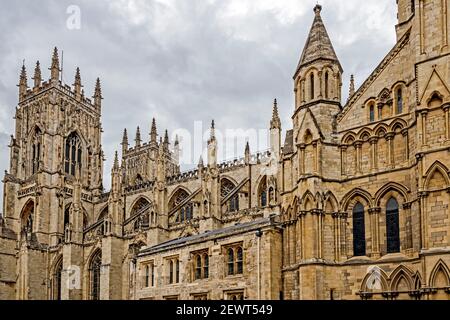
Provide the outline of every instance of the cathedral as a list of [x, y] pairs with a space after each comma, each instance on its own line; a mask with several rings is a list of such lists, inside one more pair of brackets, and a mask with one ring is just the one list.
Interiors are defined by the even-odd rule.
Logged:
[[62, 83], [58, 49], [54, 50], [48, 80], [44, 79], [38, 61], [30, 84], [23, 65], [18, 86], [18, 104], [15, 111], [15, 129], [10, 142], [10, 165], [4, 176], [3, 214], [0, 218], [0, 300], [390, 300], [450, 300], [450, 25], [449, 0], [397, 0], [398, 14], [395, 45], [357, 90], [352, 76], [348, 101], [343, 101], [341, 95], [343, 70], [321, 16], [322, 6], [315, 5], [312, 26], [293, 76], [295, 104], [291, 108], [292, 128], [283, 132], [278, 112], [281, 106], [274, 102], [272, 119], [267, 119], [269, 130], [269, 151], [255, 152], [247, 145], [240, 159], [221, 163], [217, 158], [218, 139], [212, 122], [205, 156], [192, 171], [180, 172], [180, 142], [170, 140], [167, 131], [159, 136], [156, 121], [149, 122], [148, 136], [138, 128], [133, 137], [125, 130], [111, 173], [111, 191], [103, 189], [102, 112], [102, 89], [98, 79], [92, 99], [85, 96], [79, 69], [72, 87]]

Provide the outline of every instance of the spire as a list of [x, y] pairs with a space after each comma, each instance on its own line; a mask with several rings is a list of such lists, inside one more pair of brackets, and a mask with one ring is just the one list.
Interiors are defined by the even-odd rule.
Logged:
[[41, 84], [42, 80], [42, 76], [40, 67], [40, 63], [38, 60], [36, 63], [36, 68], [35, 66], [33, 81], [34, 79], [34, 88], [39, 88]]
[[136, 147], [140, 147], [141, 143], [141, 138], [140, 129], [138, 125], [136, 132], [136, 134], [135, 143]]
[[27, 89], [28, 89], [27, 76], [25, 64], [25, 62], [23, 62], [23, 63], [20, 75], [19, 86], [18, 84], [19, 90], [19, 101], [21, 100], [26, 93]]
[[115, 153], [113, 168], [113, 171], [117, 171], [119, 168], [118, 152], [116, 150]]
[[354, 75], [352, 74], [350, 78], [349, 96], [348, 99], [349, 99], [353, 96], [355, 92], [355, 88]]
[[272, 119], [270, 124], [270, 128], [273, 129], [281, 129], [281, 123], [278, 112], [277, 99], [274, 100]]
[[102, 94], [102, 92], [100, 78], [97, 78], [96, 83], [94, 94], [93, 99], [94, 97], [94, 105], [97, 107], [101, 107], [101, 100], [103, 99]]
[[177, 146], [175, 147], [179, 146], [179, 138], [177, 134], [175, 138], [174, 146]]
[[203, 156], [200, 156], [200, 158], [198, 164], [198, 168], [203, 168], [204, 166]]
[[322, 20], [321, 15], [322, 6], [318, 4], [314, 8], [315, 16], [314, 20], [297, 68], [296, 73], [297, 74], [300, 68], [313, 62], [320, 59], [323, 59], [336, 62], [339, 66], [342, 71], [342, 68], [336, 54], [324, 24]]
[[157, 143], [157, 132], [156, 121], [154, 117], [152, 120], [152, 121], [150, 137], [150, 141], [156, 143]]
[[81, 98], [82, 88], [81, 80], [80, 69], [81, 68], [77, 67], [76, 71], [74, 87], [75, 89], [75, 95], [77, 99]]
[[52, 82], [56, 82], [59, 81], [60, 73], [60, 68], [58, 52], [57, 46], [56, 48], [55, 46], [52, 58], [52, 62], [50, 70], [51, 70], [51, 78]]
[[125, 155], [125, 154], [128, 150], [129, 144], [128, 140], [127, 129], [124, 129], [122, 143], [122, 156]]
[[248, 141], [247, 141], [245, 149], [244, 157], [246, 165], [247, 164], [251, 163], [250, 162], [250, 156], [251, 158], [250, 151], [250, 146]]
[[216, 121], [212, 120], [210, 132], [210, 141], [215, 140], [215, 122]]
[[169, 147], [169, 138], [168, 131], [166, 128], [165, 132], [164, 141], [163, 146], [164, 144], [164, 150], [167, 151], [168, 151]]

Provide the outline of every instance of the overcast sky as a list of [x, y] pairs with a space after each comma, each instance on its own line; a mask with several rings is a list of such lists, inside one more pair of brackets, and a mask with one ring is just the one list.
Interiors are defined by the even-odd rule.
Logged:
[[[179, 128], [194, 131], [194, 121], [203, 121], [206, 127], [214, 117], [218, 129], [266, 129], [271, 116], [273, 98], [277, 98], [284, 131], [292, 127], [290, 119], [293, 112], [293, 75], [313, 19], [314, 0], [85, 0], [81, 1], [41, 0], [2, 1], [3, 7], [0, 13], [0, 168], [2, 172], [9, 167], [9, 136], [14, 130], [13, 114], [17, 103], [17, 87], [19, 70], [25, 58], [30, 85], [36, 59], [40, 60], [44, 77], [48, 78], [52, 50], [55, 45], [64, 52], [64, 82], [72, 85], [76, 66], [80, 67], [86, 95], [91, 97], [96, 77], [101, 77], [104, 98], [102, 121], [104, 130], [103, 143], [107, 161], [105, 167], [105, 185], [109, 186], [111, 162], [114, 150], [119, 149], [123, 128], [128, 127], [130, 142], [134, 139], [136, 125], [140, 125], [143, 138], [147, 139], [152, 117], [156, 117], [159, 134], [167, 128], [170, 133]], [[322, 0], [322, 16], [344, 70], [343, 97], [347, 98], [350, 73], [354, 73], [357, 87], [361, 84], [395, 43], [396, 0]], [[71, 5], [77, 6], [81, 12], [80, 29], [76, 28]], [[260, 150], [264, 145], [251, 146]], [[192, 157], [198, 159], [199, 154]]]

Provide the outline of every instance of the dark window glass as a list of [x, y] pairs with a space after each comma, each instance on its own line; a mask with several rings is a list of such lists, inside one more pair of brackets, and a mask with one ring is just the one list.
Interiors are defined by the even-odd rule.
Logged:
[[263, 207], [267, 206], [267, 195], [266, 191], [263, 191], [261, 194], [261, 206]]
[[198, 255], [196, 257], [196, 262], [195, 279], [197, 280], [201, 279], [202, 268], [202, 264], [201, 257], [202, 256]]
[[234, 252], [232, 248], [229, 248], [228, 251], [228, 275], [234, 275]]
[[179, 266], [179, 261], [177, 258], [176, 263], [176, 283], [179, 283], [179, 272], [180, 270], [179, 271], [180, 264]]
[[329, 75], [327, 71], [325, 74], [325, 98], [328, 99], [329, 95], [328, 90], [329, 92]]
[[402, 91], [403, 90], [399, 89], [397, 91], [397, 114], [402, 114], [403, 112], [403, 100]]
[[398, 203], [393, 197], [387, 202], [386, 215], [386, 219], [387, 241], [387, 253], [395, 253], [400, 252], [400, 248], [399, 225], [399, 208]]
[[172, 284], [174, 280], [173, 275], [173, 261], [171, 260], [169, 264], [169, 283]]
[[100, 298], [100, 282], [101, 260], [101, 255], [99, 252], [93, 259], [91, 263], [91, 269], [90, 267], [91, 273], [91, 300], [99, 300]]
[[364, 213], [364, 209], [363, 204], [359, 203], [354, 206], [353, 212], [353, 242], [354, 256], [365, 256], [366, 254], [365, 228]]
[[209, 278], [209, 258], [208, 254], [204, 254], [204, 279]]
[[374, 122], [375, 120], [375, 109], [373, 104], [371, 105], [370, 106], [370, 122]]
[[238, 247], [237, 250], [237, 257], [236, 261], [237, 267], [237, 274], [242, 274], [243, 272], [243, 252], [242, 247]]
[[313, 72], [310, 76], [310, 97], [312, 101], [315, 97], [315, 85], [314, 80], [315, 82], [314, 76]]

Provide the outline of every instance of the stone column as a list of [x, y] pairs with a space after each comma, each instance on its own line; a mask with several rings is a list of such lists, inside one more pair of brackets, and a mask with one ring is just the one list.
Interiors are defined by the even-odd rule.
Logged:
[[313, 167], [314, 174], [318, 174], [318, 143], [319, 142], [315, 141], [312, 143], [313, 147], [313, 152], [314, 156]]
[[356, 172], [357, 174], [361, 174], [362, 173], [361, 166], [361, 152], [362, 142], [359, 141], [355, 143], [356, 153]]
[[378, 208], [370, 208], [369, 210], [369, 214], [371, 223], [372, 243], [372, 257], [374, 258], [378, 258], [381, 256], [380, 251], [381, 253], [380, 246], [380, 232], [379, 219], [379, 215], [381, 211], [381, 208], [377, 207]]
[[322, 79], [323, 72], [321, 71], [318, 72], [319, 84], [319, 98], [322, 98], [323, 96], [323, 77]]
[[420, 217], [421, 239], [422, 249], [424, 250], [428, 249], [429, 245], [428, 236], [428, 212], [426, 208], [426, 204], [428, 195], [428, 193], [423, 191], [419, 193], [418, 198], [419, 196], [420, 212]]
[[371, 172], [375, 172], [377, 169], [377, 145], [378, 137], [373, 137], [369, 140], [371, 147], [371, 160], [370, 162]]
[[421, 54], [425, 54], [424, 41], [425, 43], [424, 35], [425, 37], [424, 31], [425, 27], [425, 23], [424, 18], [425, 20], [424, 13], [424, 0], [419, 0], [419, 14], [420, 22], [420, 52]]
[[407, 130], [406, 128], [402, 130], [402, 134], [404, 138], [405, 150], [405, 160], [409, 162], [409, 137], [408, 128]]
[[394, 149], [393, 145], [395, 133], [387, 133], [385, 137], [386, 140], [388, 145], [388, 165], [390, 168], [394, 168], [395, 167], [394, 154]]
[[449, 116], [450, 104], [445, 104], [443, 107], [443, 108], [445, 115], [445, 126], [446, 140], [450, 140], [450, 136], [449, 121]]
[[347, 146], [341, 146], [341, 175], [344, 176], [346, 175], [346, 166], [347, 168], [346, 160], [346, 156]]
[[300, 175], [304, 175], [305, 173], [305, 151], [306, 147], [305, 144], [302, 144], [299, 146], [300, 150], [299, 169]]

